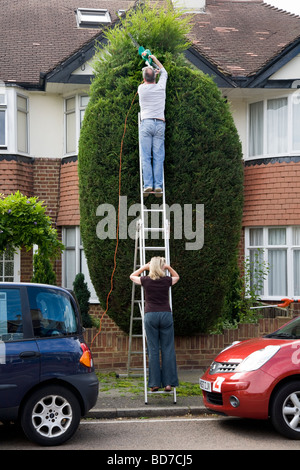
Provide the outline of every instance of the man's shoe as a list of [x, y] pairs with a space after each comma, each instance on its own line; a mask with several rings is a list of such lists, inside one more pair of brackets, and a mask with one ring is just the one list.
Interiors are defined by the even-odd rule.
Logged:
[[161, 197], [162, 195], [162, 188], [158, 187], [156, 188], [155, 189], [155, 196], [157, 197]]
[[150, 187], [146, 187], [144, 190], [144, 197], [147, 197], [149, 195], [149, 191], [150, 193], [153, 189], [153, 188], [149, 186]]

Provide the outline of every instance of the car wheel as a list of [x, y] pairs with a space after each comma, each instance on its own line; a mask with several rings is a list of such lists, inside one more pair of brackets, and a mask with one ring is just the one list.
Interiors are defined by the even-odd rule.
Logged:
[[300, 382], [295, 381], [282, 386], [276, 393], [272, 402], [270, 413], [271, 415], [271, 420], [276, 430], [286, 437], [293, 439], [300, 439]]
[[71, 438], [79, 426], [81, 415], [80, 406], [77, 399], [72, 392], [62, 386], [53, 385], [49, 385], [35, 391], [26, 402], [21, 415], [21, 425], [27, 437], [38, 444], [48, 446], [59, 445]]

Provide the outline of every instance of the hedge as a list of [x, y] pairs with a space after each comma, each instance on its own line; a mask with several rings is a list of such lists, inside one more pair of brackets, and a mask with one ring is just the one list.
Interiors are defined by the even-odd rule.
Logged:
[[[167, 11], [146, 6], [133, 11], [120, 26], [108, 31], [108, 53], [104, 54], [99, 51], [95, 65], [95, 78], [91, 87], [90, 101], [85, 116], [81, 132], [79, 148], [79, 172], [81, 232], [91, 278], [100, 301], [104, 307], [110, 286], [116, 240], [108, 238], [99, 239], [98, 223], [105, 222], [106, 213], [98, 211], [110, 203], [117, 211], [119, 184], [119, 157], [125, 119], [141, 79], [141, 70], [144, 65], [127, 33], [131, 33], [142, 46], [150, 48], [164, 65], [168, 72], [166, 111], [166, 152], [165, 167], [166, 201], [168, 205], [179, 204], [184, 213], [184, 204], [189, 204], [193, 211], [193, 227], [196, 228], [197, 204], [204, 204], [204, 246], [199, 250], [186, 250], [186, 239], [175, 239], [173, 229], [170, 240], [170, 252], [171, 264], [180, 275], [180, 281], [172, 290], [175, 331], [176, 335], [187, 335], [197, 332], [206, 332], [215, 322], [222, 311], [224, 298], [228, 290], [232, 271], [236, 266], [236, 253], [240, 236], [243, 199], [243, 171], [241, 146], [229, 107], [211, 78], [192, 68], [184, 59], [182, 52], [186, 47], [186, 34], [189, 29], [187, 19], [181, 20], [171, 7]], [[128, 277], [133, 269], [134, 239], [119, 239], [113, 290], [110, 298], [108, 314], [124, 331], [128, 332], [131, 302], [131, 282]], [[127, 196], [127, 207], [140, 202], [138, 131], [137, 119], [139, 108], [137, 96], [128, 116], [122, 156], [121, 196]], [[153, 197], [147, 204], [161, 202]], [[136, 217], [128, 217], [128, 223]]]

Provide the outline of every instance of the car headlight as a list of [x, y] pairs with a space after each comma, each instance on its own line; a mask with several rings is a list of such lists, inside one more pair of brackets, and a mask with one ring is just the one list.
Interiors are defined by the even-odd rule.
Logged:
[[270, 345], [263, 348], [265, 349], [258, 350], [252, 353], [248, 356], [239, 364], [235, 370], [235, 372], [253, 371], [258, 369], [264, 365], [268, 361], [280, 350], [280, 346]]

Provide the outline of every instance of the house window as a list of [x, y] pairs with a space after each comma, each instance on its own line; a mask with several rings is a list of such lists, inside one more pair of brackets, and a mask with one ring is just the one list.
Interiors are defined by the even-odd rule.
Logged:
[[1, 93], [0, 94], [0, 146], [2, 147], [7, 145], [6, 142], [6, 123], [7, 117], [6, 115], [7, 111], [6, 98], [5, 94]]
[[300, 125], [300, 93], [294, 93], [292, 97], [292, 109], [293, 131], [293, 150], [296, 151], [300, 151], [300, 131], [299, 133]]
[[76, 151], [76, 98], [72, 97], [65, 100], [65, 132], [66, 140], [65, 138], [66, 146], [66, 153], [72, 153]]
[[288, 97], [277, 98], [257, 102], [249, 104], [249, 157], [271, 157], [283, 155], [287, 155], [300, 150], [300, 139], [299, 135], [300, 117], [300, 95], [297, 93]]
[[264, 300], [277, 300], [286, 297], [294, 298], [295, 297], [300, 297], [300, 227], [296, 226], [294, 227], [273, 227], [247, 228], [245, 233], [246, 253], [252, 263], [255, 259], [258, 264], [265, 262], [268, 266], [268, 273], [263, 283], [263, 290], [259, 293]]
[[14, 254], [13, 250], [5, 250], [0, 256], [0, 282], [18, 282], [20, 279], [20, 253], [18, 249]]
[[28, 153], [28, 100], [25, 96], [17, 95], [17, 147], [19, 152]]
[[84, 116], [85, 110], [87, 106], [89, 100], [89, 96], [85, 95], [79, 95], [65, 99], [65, 154], [76, 154], [79, 135]]
[[250, 104], [250, 127], [249, 131], [250, 135], [249, 150], [249, 156], [263, 155], [263, 102], [261, 102]]
[[79, 227], [65, 227], [63, 230], [63, 242], [65, 246], [65, 250], [63, 254], [63, 286], [71, 290], [73, 287], [73, 283], [77, 274], [81, 272], [84, 276], [91, 294], [90, 302], [95, 304], [99, 302], [89, 274], [87, 263], [82, 244], [81, 236]]
[[287, 142], [287, 132], [288, 128], [287, 115], [288, 109], [287, 102], [287, 98], [282, 98], [280, 99], [273, 99], [267, 101], [267, 153], [270, 155], [277, 154], [286, 153], [288, 149]]
[[80, 97], [79, 111], [80, 115], [80, 130], [82, 125], [82, 124], [85, 112], [86, 107], [87, 107], [89, 100], [89, 96], [83, 95], [81, 96]]

